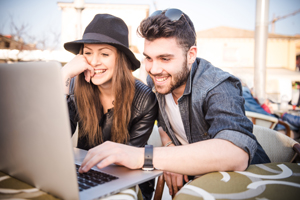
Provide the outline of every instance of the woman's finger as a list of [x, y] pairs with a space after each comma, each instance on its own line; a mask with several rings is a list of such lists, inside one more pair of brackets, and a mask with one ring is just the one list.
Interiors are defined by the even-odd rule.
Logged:
[[102, 153], [100, 152], [106, 152], [101, 150], [102, 148], [102, 146], [100, 145], [98, 146], [97, 146], [89, 150], [88, 151], [82, 163], [80, 169], [79, 167], [79, 172], [86, 172], [96, 164], [96, 163], [92, 166], [90, 166], [91, 164], [90, 160], [91, 161], [97, 154], [98, 156]]
[[110, 165], [111, 164], [116, 163], [117, 165], [116, 160], [116, 159], [115, 155], [111, 155], [107, 157], [106, 157], [97, 164], [97, 167], [100, 169], [104, 168]]
[[89, 70], [85, 70], [84, 73], [85, 78], [86, 82], [90, 83], [90, 71]]

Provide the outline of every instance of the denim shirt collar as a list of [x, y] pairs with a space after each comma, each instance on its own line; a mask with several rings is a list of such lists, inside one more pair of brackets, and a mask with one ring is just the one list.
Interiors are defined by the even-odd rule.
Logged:
[[[192, 124], [190, 124], [192, 120], [189, 115], [191, 114], [190, 112], [190, 96], [192, 93], [193, 78], [199, 66], [198, 66], [200, 62], [201, 58], [197, 58], [193, 64], [192, 65], [191, 69], [186, 85], [183, 95], [178, 100], [178, 104], [182, 105], [180, 107], [179, 105], [181, 116], [182, 116], [185, 132], [189, 143], [193, 142], [192, 141], [191, 130], [190, 131], [191, 125]], [[164, 95], [157, 92], [155, 88], [154, 84], [151, 78], [148, 75], [147, 80], [148, 84], [152, 86], [152, 91], [156, 94], [158, 102], [159, 102], [159, 108], [162, 115], [162, 117], [165, 123], [168, 130], [167, 132], [170, 133], [169, 135], [174, 143], [174, 144], [179, 145], [180, 143], [173, 133], [171, 126], [170, 126], [168, 118], [165, 109], [163, 109], [165, 106], [165, 100]], [[189, 112], [186, 112], [186, 110], [189, 110]]]
[[198, 57], [192, 65], [191, 69], [186, 85], [183, 95], [187, 95], [191, 94], [192, 90], [192, 87], [193, 77], [197, 69], [200, 62], [200, 60]]

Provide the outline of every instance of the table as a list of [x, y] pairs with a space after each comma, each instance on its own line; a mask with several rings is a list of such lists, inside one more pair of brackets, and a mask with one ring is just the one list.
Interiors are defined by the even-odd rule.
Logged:
[[286, 199], [291, 200], [295, 199], [300, 200], [300, 163], [270, 163], [264, 164], [250, 165], [246, 171], [242, 172], [234, 171], [236, 172], [216, 172], [205, 174], [185, 185], [177, 194], [173, 200], [192, 200], [211, 199], [209, 200], [218, 199], [236, 199], [271, 200], [275, 199], [284, 200]]
[[[0, 171], [0, 199], [24, 199], [45, 200], [57, 200], [59, 199], [51, 195], [29, 185], [4, 173]], [[137, 188], [133, 187], [126, 190], [124, 190], [117, 194], [113, 195], [109, 197], [103, 198], [100, 200], [118, 199], [122, 199], [127, 198], [125, 199], [133, 200], [137, 199], [142, 200], [143, 198], [140, 189], [138, 193], [139, 194], [131, 195], [134, 194], [136, 189]], [[21, 190], [25, 190], [22, 193]], [[120, 196], [120, 198], [117, 197]]]

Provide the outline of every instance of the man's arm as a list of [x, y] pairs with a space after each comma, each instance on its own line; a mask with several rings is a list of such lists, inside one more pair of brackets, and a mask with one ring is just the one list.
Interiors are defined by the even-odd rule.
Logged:
[[234, 170], [242, 171], [246, 169], [248, 165], [249, 155], [243, 150], [232, 143], [228, 141], [220, 139], [211, 139], [187, 145], [173, 147], [163, 148], [154, 148], [154, 154], [153, 159], [154, 167], [165, 171], [169, 171], [178, 173], [182, 174], [193, 175], [197, 175], [206, 173], [214, 171], [236, 171]]
[[[167, 148], [161, 147], [154, 148], [153, 159], [153, 163], [154, 167], [161, 170], [190, 175], [197, 175], [215, 171], [233, 171], [237, 170], [241, 171], [247, 169], [249, 157], [245, 151], [228, 141], [220, 139], [212, 139], [182, 146], [170, 147]], [[137, 169], [142, 168], [144, 161], [144, 148], [138, 148], [112, 142], [105, 142], [105, 143], [89, 150], [78, 172], [86, 172], [92, 168], [95, 164], [99, 168], [103, 168], [113, 163], [125, 166], [131, 169]]]

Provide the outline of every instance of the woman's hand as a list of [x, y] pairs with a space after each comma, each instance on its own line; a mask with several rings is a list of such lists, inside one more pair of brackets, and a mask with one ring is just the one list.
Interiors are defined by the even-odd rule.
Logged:
[[72, 60], [66, 64], [63, 68], [64, 75], [68, 78], [72, 78], [83, 72], [85, 72], [86, 77], [86, 81], [89, 82], [90, 80], [90, 79], [94, 73], [94, 68], [89, 64], [84, 56], [80, 54], [77, 54]]
[[90, 65], [88, 63], [86, 59], [83, 55], [78, 54], [69, 62], [62, 68], [62, 72], [63, 80], [65, 87], [65, 93], [68, 94], [69, 92], [70, 80], [74, 77], [78, 75], [83, 72], [84, 72], [85, 78], [86, 81], [89, 82], [94, 73], [94, 68]]
[[127, 145], [107, 141], [102, 144], [95, 147], [89, 150], [84, 160], [79, 169], [79, 172], [82, 173], [89, 171], [93, 166], [97, 165], [98, 168], [103, 168], [111, 164], [123, 165], [124, 166], [131, 169], [137, 169], [142, 168], [142, 167], [144, 163], [144, 148], [140, 148], [134, 147]]

